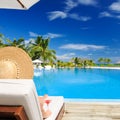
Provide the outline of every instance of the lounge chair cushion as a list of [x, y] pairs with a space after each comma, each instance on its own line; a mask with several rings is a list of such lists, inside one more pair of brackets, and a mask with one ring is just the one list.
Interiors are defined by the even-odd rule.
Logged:
[[30, 120], [42, 120], [42, 115], [40, 110], [39, 105], [38, 99], [35, 87], [33, 81], [34, 80], [0, 80], [0, 105], [23, 105], [27, 115], [29, 119]]
[[[33, 80], [17, 80], [10, 79], [12, 80], [4, 79], [5, 80], [0, 79], [0, 105], [20, 105], [24, 106], [24, 108], [29, 119], [30, 120], [43, 120], [38, 99], [38, 97], [35, 86]], [[60, 110], [63, 105], [63, 101], [64, 101], [62, 96], [58, 96], [56, 97], [50, 97], [51, 101], [52, 100], [50, 104], [49, 105], [50, 111], [51, 109], [52, 114], [46, 119], [44, 120], [55, 120]]]

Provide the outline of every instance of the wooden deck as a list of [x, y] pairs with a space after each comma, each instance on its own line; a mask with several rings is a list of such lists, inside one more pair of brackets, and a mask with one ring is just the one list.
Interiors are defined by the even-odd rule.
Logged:
[[120, 120], [120, 102], [66, 102], [65, 105], [65, 113], [62, 119], [63, 120]]

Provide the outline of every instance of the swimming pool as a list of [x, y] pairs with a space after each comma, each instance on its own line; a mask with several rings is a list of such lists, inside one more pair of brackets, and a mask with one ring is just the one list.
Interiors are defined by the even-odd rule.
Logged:
[[35, 72], [34, 81], [37, 89], [38, 95], [42, 95], [46, 94], [54, 96], [64, 96], [64, 97], [69, 99], [73, 98], [82, 99], [120, 99], [120, 70], [102, 69], [80, 69], [77, 68], [73, 69], [56, 69], [47, 71], [41, 70], [37, 70], [36, 68]]

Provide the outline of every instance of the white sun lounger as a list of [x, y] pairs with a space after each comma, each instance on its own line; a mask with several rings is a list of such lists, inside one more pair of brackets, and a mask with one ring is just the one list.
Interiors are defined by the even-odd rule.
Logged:
[[[43, 120], [38, 99], [38, 96], [34, 85], [33, 80], [9, 80], [5, 79], [7, 80], [0, 80], [0, 105], [4, 105], [13, 106], [20, 105], [24, 107], [25, 113], [26, 113], [29, 120]], [[58, 117], [59, 119], [58, 115], [60, 112], [60, 110], [63, 114], [64, 108], [63, 110], [64, 102], [62, 95], [57, 97], [50, 97], [51, 101], [52, 100], [49, 107], [52, 112], [51, 116], [46, 119], [47, 120], [56, 120]]]

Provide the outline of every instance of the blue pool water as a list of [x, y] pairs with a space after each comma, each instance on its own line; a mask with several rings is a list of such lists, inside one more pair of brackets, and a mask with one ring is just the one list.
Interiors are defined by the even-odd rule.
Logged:
[[45, 71], [43, 70], [37, 70], [36, 68], [35, 72], [34, 81], [37, 89], [38, 95], [42, 95], [46, 94], [56, 96], [63, 96], [70, 99], [72, 98], [87, 99], [120, 99], [120, 70], [101, 69], [80, 69], [74, 68], [76, 69], [58, 69]]

